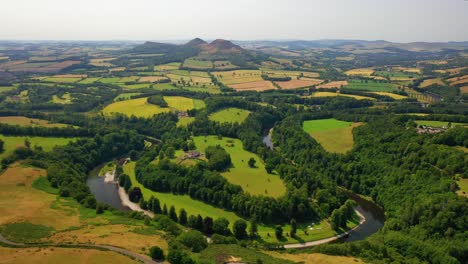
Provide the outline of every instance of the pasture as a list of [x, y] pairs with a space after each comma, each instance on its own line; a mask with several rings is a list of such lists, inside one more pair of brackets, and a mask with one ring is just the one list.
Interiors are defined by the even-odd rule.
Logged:
[[236, 70], [232, 71], [214, 72], [213, 71], [213, 75], [217, 78], [218, 81], [223, 83], [224, 84], [229, 86], [233, 84], [245, 83], [252, 82], [261, 81], [263, 80], [261, 76], [261, 71], [257, 70]]
[[[458, 187], [460, 188], [457, 192], [458, 195], [463, 196], [468, 198], [468, 178], [466, 179], [460, 178], [457, 182]], [[464, 151], [467, 152], [467, 150]]]
[[195, 109], [201, 109], [207, 106], [205, 104], [202, 100], [189, 98], [180, 96], [164, 96], [164, 99], [167, 103], [169, 107], [180, 111], [185, 111]]
[[251, 112], [250, 111], [238, 108], [227, 108], [216, 112], [209, 115], [210, 120], [222, 123], [243, 123], [248, 116], [249, 116]]
[[98, 77], [94, 77], [90, 78], [86, 78], [76, 83], [83, 84], [91, 84], [96, 82], [100, 80], [102, 78]]
[[377, 76], [392, 80], [393, 81], [402, 81], [411, 80], [415, 78], [419, 77], [419, 75], [415, 73], [411, 73], [398, 71], [377, 71], [373, 73], [373, 76]]
[[343, 87], [344, 88], [354, 90], [366, 91], [379, 92], [393, 92], [397, 89], [396, 88], [393, 84], [385, 82], [380, 82], [369, 80], [350, 80], [347, 86]]
[[194, 58], [189, 58], [185, 60], [183, 64], [183, 67], [187, 68], [198, 69], [211, 69], [213, 68], [213, 64], [211, 61], [205, 60], [201, 60]]
[[316, 85], [317, 85], [323, 82], [323, 80], [315, 79], [304, 79], [294, 80], [295, 79], [288, 81], [276, 81], [275, 83], [283, 89], [295, 89], [313, 86]]
[[362, 125], [364, 123], [355, 123], [337, 120], [335, 119], [322, 119], [320, 120], [314, 120], [304, 121], [303, 125], [303, 129], [315, 139], [326, 151], [336, 153], [345, 153], [353, 148], [353, 143], [354, 143], [352, 131], [355, 127]]
[[36, 127], [66, 127], [69, 126], [65, 124], [55, 123], [51, 122], [51, 121], [33, 118], [30, 118], [22, 116], [4, 116], [0, 117], [0, 123], [8, 124], [13, 125], [27, 126]]
[[181, 64], [182, 63], [175, 62], [174, 63], [170, 63], [158, 65], [154, 66], [154, 70], [157, 71], [164, 71], [180, 69], [179, 68]]
[[[195, 145], [200, 153], [204, 153], [205, 149], [209, 146], [214, 146], [219, 145], [225, 149], [230, 154], [233, 166], [221, 174], [229, 181], [234, 184], [239, 185], [247, 192], [253, 195], [263, 195], [277, 197], [284, 195], [286, 189], [282, 181], [278, 175], [273, 175], [266, 172], [264, 162], [255, 154], [244, 150], [242, 142], [238, 139], [224, 137], [220, 139], [216, 136], [198, 136], [193, 138]], [[251, 169], [248, 165], [248, 161], [250, 158], [254, 158], [256, 162], [256, 167]]]
[[110, 116], [114, 113], [120, 113], [128, 116], [145, 117], [147, 118], [157, 114], [167, 112], [171, 110], [168, 108], [162, 108], [158, 106], [151, 104], [147, 102], [147, 98], [139, 98], [137, 99], [133, 99], [122, 101], [115, 102], [111, 104], [106, 106], [103, 110], [104, 115]]
[[52, 102], [56, 104], [71, 104], [73, 99], [70, 93], [66, 92], [68, 93], [65, 93], [61, 96], [57, 95], [53, 95], [52, 98]]
[[347, 94], [336, 93], [330, 92], [316, 92], [312, 94], [311, 93], [310, 97], [331, 97], [340, 96], [353, 98], [359, 100], [376, 100], [375, 98], [363, 96]]
[[195, 117], [179, 117], [177, 124], [178, 127], [186, 127], [195, 120]]
[[31, 147], [38, 146], [42, 147], [46, 151], [50, 151], [56, 146], [67, 145], [71, 141], [76, 139], [74, 138], [67, 138], [45, 137], [37, 137], [15, 136], [6, 136], [0, 134], [0, 140], [4, 140], [4, 151], [0, 155], [0, 159], [2, 159], [11, 154], [12, 154], [15, 149], [19, 147], [24, 147], [25, 138], [29, 140], [31, 144]]
[[214, 68], [217, 69], [234, 69], [239, 67], [233, 64], [230, 61], [224, 60], [220, 61], [214, 61], [213, 64]]

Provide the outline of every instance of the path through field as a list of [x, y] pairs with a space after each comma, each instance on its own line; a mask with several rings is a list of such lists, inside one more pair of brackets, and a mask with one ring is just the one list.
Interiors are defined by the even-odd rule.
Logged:
[[[109, 250], [126, 256], [137, 260], [142, 262], [146, 264], [160, 264], [164, 262], [158, 262], [153, 260], [149, 257], [145, 255], [139, 254], [128, 250], [113, 246], [108, 245], [90, 244], [66, 244], [66, 247], [73, 248], [89, 248]], [[13, 242], [8, 240], [1, 235], [0, 236], [0, 243], [15, 247], [23, 247], [21, 248], [30, 247], [39, 247], [37, 246], [44, 247], [63, 247], [63, 245], [55, 244], [26, 244]]]

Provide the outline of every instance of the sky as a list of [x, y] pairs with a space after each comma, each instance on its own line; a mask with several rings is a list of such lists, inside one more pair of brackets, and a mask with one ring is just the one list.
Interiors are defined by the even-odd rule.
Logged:
[[0, 0], [0, 40], [184, 40], [198, 37], [206, 39], [223, 38], [233, 40], [287, 40], [346, 39], [385, 40], [397, 42], [430, 41], [468, 41], [468, 0], [163, 0]]

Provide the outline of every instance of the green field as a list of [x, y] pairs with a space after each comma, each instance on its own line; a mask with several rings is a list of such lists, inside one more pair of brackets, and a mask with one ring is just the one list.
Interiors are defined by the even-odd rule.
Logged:
[[358, 90], [368, 91], [379, 92], [392, 92], [396, 90], [395, 86], [392, 84], [383, 82], [383, 83], [370, 80], [349, 80], [348, 85], [344, 87], [345, 89]]
[[[440, 121], [424, 120], [417, 120], [414, 122], [418, 125], [421, 125], [433, 127], [447, 127], [449, 122]], [[450, 124], [453, 126], [467, 126], [468, 124], [464, 123], [456, 123], [454, 122]]]
[[13, 153], [16, 148], [24, 146], [25, 139], [27, 138], [30, 142], [32, 148], [36, 145], [42, 147], [46, 151], [52, 150], [56, 146], [67, 145], [71, 141], [76, 139], [74, 138], [66, 138], [44, 137], [36, 137], [14, 136], [5, 136], [0, 134], [0, 140], [4, 141], [4, 151], [0, 155], [0, 159], [2, 159], [9, 155]]
[[375, 71], [372, 75], [384, 77], [392, 79], [402, 79], [409, 78], [407, 79], [414, 78], [418, 77], [420, 76], [416, 73], [412, 73], [396, 71]]
[[167, 103], [170, 108], [173, 108], [180, 111], [185, 111], [193, 109], [201, 109], [205, 107], [206, 107], [204, 101], [198, 99], [194, 99], [180, 96], [164, 96], [164, 99]]
[[27, 126], [36, 127], [66, 127], [69, 125], [57, 123], [54, 123], [48, 120], [38, 119], [34, 118], [30, 118], [22, 116], [2, 116], [4, 117], [0, 117], [0, 123], [3, 123], [13, 125]]
[[460, 190], [457, 191], [457, 195], [458, 194], [461, 196], [467, 197], [468, 199], [468, 178], [466, 179], [459, 179], [457, 182], [457, 184], [460, 189]]
[[102, 110], [105, 115], [112, 115], [112, 113], [120, 113], [129, 116], [133, 115], [137, 117], [150, 117], [157, 114], [170, 111], [168, 108], [162, 108], [158, 106], [151, 104], [147, 102], [147, 98], [137, 98], [139, 99], [134, 99], [116, 102], [113, 103], [107, 106]]
[[195, 120], [195, 117], [179, 117], [177, 124], [178, 127], [186, 127]]
[[213, 63], [210, 61], [194, 59], [195, 58], [189, 58], [184, 61], [183, 67], [191, 68], [196, 69], [212, 69], [213, 67]]
[[95, 77], [93, 78], [87, 78], [82, 80], [77, 83], [81, 84], [90, 84], [95, 82], [101, 79], [100, 77]]
[[53, 103], [58, 104], [71, 104], [73, 99], [70, 93], [66, 93], [61, 96], [55, 95], [53, 95], [52, 100]]
[[238, 108], [227, 108], [216, 112], [209, 115], [210, 120], [222, 123], [243, 123], [248, 116], [249, 116], [251, 112], [250, 111]]
[[[273, 175], [266, 172], [264, 162], [255, 154], [243, 149], [243, 145], [240, 140], [226, 137], [220, 139], [216, 136], [198, 136], [193, 138], [195, 145], [200, 153], [204, 153], [207, 147], [219, 145], [225, 149], [230, 154], [233, 166], [221, 174], [229, 181], [234, 184], [239, 185], [247, 192], [254, 195], [263, 195], [275, 197], [279, 197], [285, 194], [286, 188], [283, 182], [278, 175]], [[256, 168], [250, 168], [247, 163], [250, 158], [254, 158], [256, 161]]]
[[14, 90], [18, 88], [14, 86], [0, 86], [0, 93], [1, 93]]
[[323, 148], [329, 152], [340, 153], [345, 153], [352, 149], [354, 141], [352, 131], [356, 126], [362, 125], [362, 123], [355, 123], [342, 121], [334, 119], [323, 119], [319, 120], [311, 120], [303, 122], [303, 129], [313, 137], [317, 142], [321, 144]]
[[44, 79], [42, 80], [48, 82], [65, 83], [74, 83], [81, 80], [83, 78], [73, 77], [53, 77]]

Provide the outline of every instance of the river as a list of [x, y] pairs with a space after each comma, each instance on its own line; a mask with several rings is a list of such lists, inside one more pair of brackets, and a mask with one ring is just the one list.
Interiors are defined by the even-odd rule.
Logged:
[[263, 143], [271, 150], [275, 149], [274, 148], [271, 137], [271, 130], [269, 130], [267, 135], [263, 137]]
[[[340, 239], [341, 242], [350, 242], [360, 240], [362, 240], [378, 231], [383, 226], [385, 218], [384, 215], [384, 211], [374, 203], [363, 198], [349, 191], [348, 196], [352, 199], [356, 201], [358, 205], [356, 209], [366, 220], [357, 227], [349, 232], [349, 234]], [[97, 201], [103, 203], [120, 210], [131, 210], [129, 207], [122, 205], [122, 201], [119, 195], [119, 189], [117, 184], [113, 183], [105, 183], [105, 177], [98, 176], [99, 170], [106, 164], [104, 164], [94, 169], [90, 174], [87, 183], [92, 193], [95, 197]], [[140, 207], [133, 209], [139, 211], [141, 211]]]
[[102, 164], [91, 171], [87, 180], [87, 184], [95, 198], [98, 202], [106, 204], [114, 208], [121, 210], [131, 210], [127, 207], [122, 205], [122, 202], [119, 196], [118, 189], [118, 185], [114, 183], [105, 183], [105, 177], [97, 175], [101, 169], [105, 164]]

